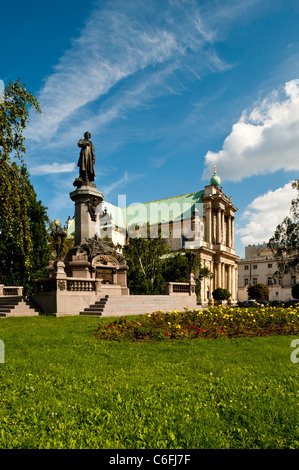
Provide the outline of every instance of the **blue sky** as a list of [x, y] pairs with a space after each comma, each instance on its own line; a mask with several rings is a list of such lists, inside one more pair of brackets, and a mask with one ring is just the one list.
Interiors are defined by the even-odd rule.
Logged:
[[91, 133], [96, 155], [96, 185], [109, 203], [118, 204], [118, 195], [126, 195], [127, 205], [155, 200], [200, 190], [209, 183], [215, 164], [225, 195], [231, 196], [237, 208], [235, 234], [237, 255], [244, 257], [244, 245], [267, 241], [277, 225], [288, 213], [291, 200], [295, 195], [289, 183], [299, 175], [299, 5], [298, 1], [262, 0], [208, 0], [103, 0], [95, 1], [69, 0], [45, 2], [15, 0], [13, 9], [8, 3], [1, 5], [1, 55], [0, 78], [6, 83], [20, 78], [42, 104], [43, 116], [33, 113], [25, 133], [27, 152], [25, 160], [38, 196], [47, 207], [50, 219], [58, 218], [63, 224], [75, 211], [69, 196], [78, 173], [77, 163], [79, 152], [77, 143], [87, 129]]

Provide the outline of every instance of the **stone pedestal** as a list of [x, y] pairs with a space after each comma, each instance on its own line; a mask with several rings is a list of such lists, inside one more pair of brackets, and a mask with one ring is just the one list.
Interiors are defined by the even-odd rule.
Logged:
[[86, 239], [92, 238], [96, 233], [96, 219], [97, 217], [96, 212], [97, 206], [103, 202], [103, 194], [96, 189], [96, 185], [92, 183], [84, 185], [70, 193], [70, 198], [75, 204], [75, 246], [79, 246], [84, 243], [85, 243]]

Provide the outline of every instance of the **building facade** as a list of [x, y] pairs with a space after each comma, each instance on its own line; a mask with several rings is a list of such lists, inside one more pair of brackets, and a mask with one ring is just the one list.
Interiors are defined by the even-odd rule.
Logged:
[[[182, 251], [191, 250], [199, 256], [202, 267], [206, 267], [212, 275], [202, 280], [200, 302], [206, 306], [212, 299], [212, 292], [219, 287], [227, 289], [231, 292], [231, 302], [235, 303], [237, 299], [239, 257], [235, 254], [234, 237], [234, 224], [236, 208], [232, 202], [232, 198], [225, 195], [220, 186], [221, 181], [215, 170], [209, 185], [205, 186], [203, 190], [141, 204], [137, 204], [122, 208], [103, 201], [97, 208], [97, 219], [96, 234], [101, 238], [109, 237], [116, 244], [125, 245], [129, 238], [146, 236], [149, 230], [151, 239], [161, 233], [162, 238], [168, 239], [172, 251]], [[68, 226], [68, 234], [74, 232], [74, 221], [70, 220]]]
[[283, 301], [292, 300], [291, 290], [293, 285], [297, 282], [299, 282], [299, 272], [282, 275], [279, 273], [277, 263], [271, 250], [266, 244], [254, 245], [245, 246], [245, 258], [241, 260], [239, 265], [238, 288], [238, 300], [243, 301], [248, 299], [248, 295], [247, 290], [249, 285], [254, 285], [262, 283], [268, 285], [270, 291], [269, 296], [269, 301], [278, 300]]

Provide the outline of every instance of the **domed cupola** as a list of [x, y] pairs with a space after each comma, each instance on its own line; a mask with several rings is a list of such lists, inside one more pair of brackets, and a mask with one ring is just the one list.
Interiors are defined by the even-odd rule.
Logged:
[[221, 181], [220, 177], [216, 174], [216, 165], [214, 168], [214, 173], [211, 179], [210, 180], [210, 185], [212, 185], [218, 187], [220, 185]]

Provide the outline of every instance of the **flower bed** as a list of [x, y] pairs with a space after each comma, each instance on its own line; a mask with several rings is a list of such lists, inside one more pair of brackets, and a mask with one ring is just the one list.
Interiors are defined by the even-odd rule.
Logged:
[[174, 311], [166, 313], [161, 311], [128, 319], [127, 317], [121, 317], [109, 322], [103, 320], [99, 324], [95, 334], [98, 339], [115, 340], [142, 341], [205, 338], [220, 338], [265, 336], [274, 335], [299, 335], [299, 304], [287, 309], [281, 308], [240, 308], [216, 307], [201, 311], [199, 310], [189, 311], [187, 306], [183, 312]]

